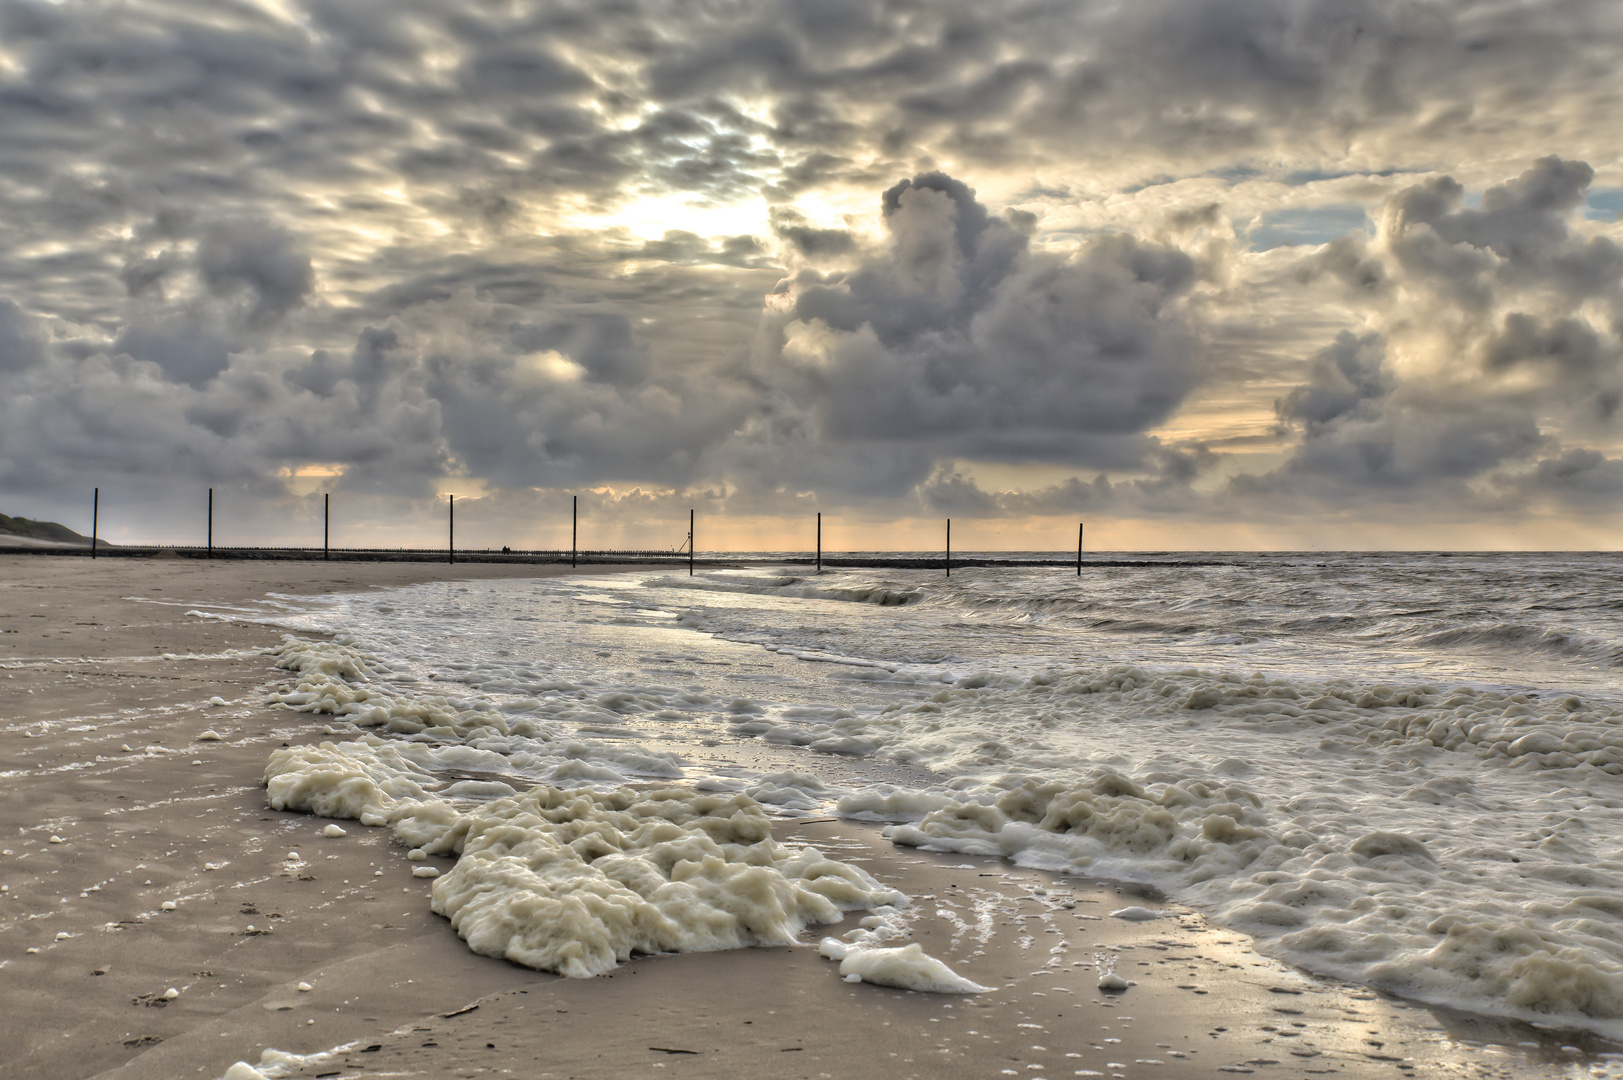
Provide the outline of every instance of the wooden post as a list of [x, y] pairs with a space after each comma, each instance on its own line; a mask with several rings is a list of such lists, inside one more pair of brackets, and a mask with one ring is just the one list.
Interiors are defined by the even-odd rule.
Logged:
[[578, 495], [572, 497], [572, 531], [571, 564], [572, 568], [576, 567], [577, 563], [578, 537]]
[[1082, 570], [1083, 538], [1084, 523], [1079, 522], [1078, 540], [1076, 573], [1080, 578]]
[[323, 545], [323, 555], [324, 561], [329, 560], [330, 520], [330, 493], [324, 493], [324, 522]]
[[951, 525], [950, 518], [946, 520], [946, 577], [950, 579], [951, 565]]
[[694, 510], [690, 508], [690, 529], [688, 538], [689, 554], [689, 568], [690, 576], [693, 576], [694, 570]]
[[207, 557], [212, 559], [212, 552], [213, 548], [212, 539], [212, 519], [213, 491], [211, 486], [208, 491], [207, 545], [208, 552]]
[[97, 541], [99, 517], [99, 487], [95, 487], [93, 495], [93, 512], [92, 545], [91, 552], [93, 560], [97, 557]]
[[448, 563], [454, 564], [454, 495], [448, 495], [449, 527], [448, 556]]
[[816, 561], [816, 571], [819, 575], [821, 571], [821, 513], [817, 512], [817, 525], [816, 540], [817, 544]]

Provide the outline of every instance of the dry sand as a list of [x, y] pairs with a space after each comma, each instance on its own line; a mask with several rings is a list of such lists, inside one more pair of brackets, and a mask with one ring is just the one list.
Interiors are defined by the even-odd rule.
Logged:
[[[321, 837], [319, 820], [266, 810], [260, 778], [272, 747], [329, 737], [320, 718], [265, 708], [263, 688], [280, 680], [262, 652], [280, 633], [186, 615], [193, 605], [445, 579], [569, 574], [568, 568], [478, 565], [142, 561], [0, 555], [0, 994], [0, 1078], [215, 1078], [269, 1046], [301, 1054], [352, 1046], [290, 1075], [430, 1077], [1022, 1077], [1570, 1075], [1613, 1048], [1584, 1037], [1435, 1011], [1299, 972], [1254, 953], [1247, 939], [1129, 888], [1021, 870], [995, 861], [898, 850], [871, 828], [828, 820], [784, 821], [779, 835], [859, 863], [916, 898], [915, 941], [994, 992], [959, 998], [848, 984], [811, 947], [642, 958], [599, 980], [569, 981], [472, 954], [428, 907], [427, 887], [384, 831], [345, 822], [346, 838]], [[1101, 964], [1135, 982], [1120, 995], [1096, 989]], [[1108, 916], [1124, 905], [1151, 907], [1166, 917], [1135, 923]]]

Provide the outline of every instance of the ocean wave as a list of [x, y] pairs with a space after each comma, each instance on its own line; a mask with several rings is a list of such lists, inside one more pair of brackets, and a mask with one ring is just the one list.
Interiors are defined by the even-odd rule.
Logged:
[[1486, 622], [1473, 625], [1422, 626], [1406, 630], [1400, 637], [1425, 649], [1448, 649], [1464, 647], [1535, 653], [1611, 666], [1623, 666], [1623, 642], [1608, 641], [1577, 632], [1550, 627], [1511, 622]]
[[730, 576], [713, 574], [702, 577], [663, 576], [646, 580], [645, 585], [685, 591], [725, 592], [767, 596], [779, 596], [851, 602], [887, 607], [904, 606], [923, 602], [933, 596], [932, 591], [922, 586], [860, 579], [853, 580], [843, 575], [827, 582], [815, 577], [795, 575], [765, 576], [750, 575]]
[[1423, 1000], [1497, 1015], [1623, 1034], [1623, 905], [1601, 902], [1623, 888], [1623, 869], [1604, 819], [1623, 792], [1623, 712], [1583, 698], [1429, 684], [1318, 682], [1119, 665], [1044, 671], [1023, 680], [984, 672], [911, 703], [818, 726], [829, 736], [870, 745], [869, 755], [954, 778], [939, 788], [852, 792], [837, 804], [847, 816], [897, 822], [888, 835], [899, 844], [1007, 858], [1031, 867], [1155, 884], [1298, 965]]

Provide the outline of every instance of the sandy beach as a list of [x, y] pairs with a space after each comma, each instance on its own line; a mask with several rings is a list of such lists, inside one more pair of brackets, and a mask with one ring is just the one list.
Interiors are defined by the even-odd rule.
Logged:
[[[1254, 952], [1248, 940], [1137, 889], [1020, 869], [994, 859], [897, 849], [873, 827], [821, 818], [779, 820], [777, 836], [858, 865], [914, 898], [913, 939], [991, 992], [977, 995], [924, 994], [844, 982], [814, 947], [642, 957], [599, 979], [568, 980], [474, 954], [428, 906], [428, 886], [387, 831], [344, 821], [345, 837], [324, 837], [320, 819], [266, 809], [263, 774], [272, 749], [334, 738], [326, 719], [266, 706], [268, 689], [287, 681], [266, 654], [281, 631], [188, 615], [194, 606], [459, 578], [555, 576], [568, 567], [84, 559], [0, 554], [0, 929], [0, 985], [5, 986], [0, 1078], [215, 1078], [270, 1049], [322, 1058], [283, 1065], [290, 1076], [788, 1077], [1207, 1076], [1565, 1076], [1614, 1048], [1586, 1036], [1441, 1012], [1300, 972]], [[1098, 990], [1098, 971], [1109, 965], [1132, 984], [1119, 994]], [[1109, 914], [1132, 905], [1161, 916], [1133, 922]]]

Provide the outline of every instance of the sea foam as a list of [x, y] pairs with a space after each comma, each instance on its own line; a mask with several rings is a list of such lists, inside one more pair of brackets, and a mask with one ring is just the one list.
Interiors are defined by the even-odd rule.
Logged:
[[273, 753], [265, 774], [270, 806], [388, 827], [417, 854], [456, 856], [454, 867], [433, 881], [432, 904], [474, 951], [576, 978], [604, 973], [636, 953], [691, 952], [794, 943], [805, 926], [839, 921], [846, 911], [904, 905], [907, 898], [859, 869], [824, 857], [817, 849], [779, 844], [759, 803], [744, 793], [708, 794], [681, 789], [595, 791], [544, 786], [474, 805], [453, 803], [430, 790], [441, 783], [388, 740], [366, 735], [354, 742], [280, 749]]
[[[932, 792], [859, 793], [839, 800], [840, 811], [854, 817], [913, 817], [887, 831], [894, 842], [936, 850], [1002, 856], [1026, 866], [1153, 883], [1301, 965], [1420, 999], [1541, 1021], [1555, 1020], [1617, 1032], [1623, 1017], [1623, 870], [1608, 822], [1622, 803], [1623, 727], [1615, 710], [1566, 695], [1548, 701], [1503, 691], [1293, 681], [1123, 667], [1042, 672], [1016, 685], [959, 686], [877, 713], [861, 733], [880, 744], [877, 754], [955, 774], [962, 797], [931, 809]], [[1105, 763], [1125, 751], [1142, 763], [1131, 769]]]

